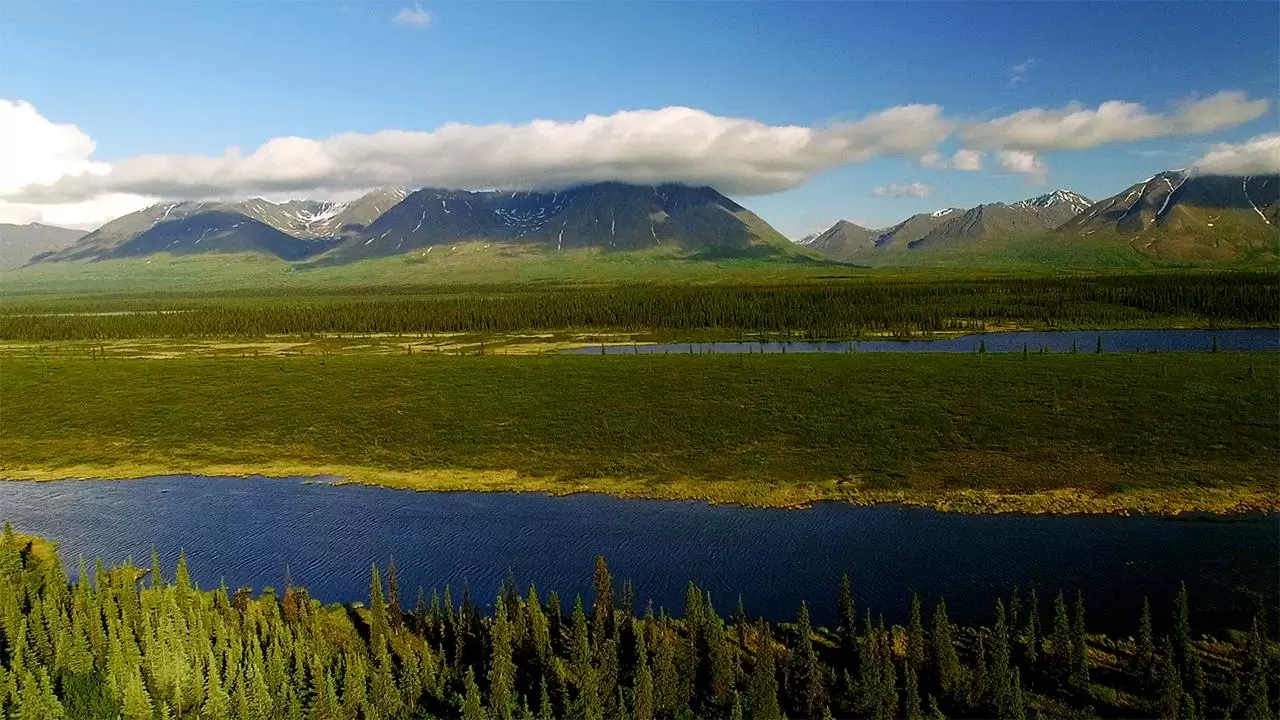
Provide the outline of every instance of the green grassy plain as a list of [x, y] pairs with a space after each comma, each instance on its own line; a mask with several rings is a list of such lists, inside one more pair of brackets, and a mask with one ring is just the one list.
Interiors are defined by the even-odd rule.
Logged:
[[469, 284], [669, 282], [705, 284], [762, 283], [799, 280], [823, 276], [856, 277], [869, 271], [850, 264], [816, 260], [803, 255], [787, 256], [696, 257], [668, 251], [611, 252], [589, 249], [560, 252], [530, 247], [462, 243], [456, 246], [440, 246], [431, 252], [369, 260], [346, 265], [312, 267], [255, 254], [217, 254], [176, 256], [167, 254], [90, 263], [48, 263], [0, 273], [0, 294], [8, 297], [130, 294], [171, 292], [314, 291], [356, 290], [367, 288]]
[[252, 359], [90, 360], [0, 359], [0, 476], [11, 478], [128, 477], [161, 473], [328, 475], [376, 484], [434, 490], [598, 491], [611, 494], [783, 506], [828, 499], [862, 502], [902, 501], [964, 511], [1084, 512], [1280, 509], [1275, 483], [1279, 462], [1280, 359], [1271, 353], [996, 355], [888, 354], [741, 356], [565, 356], [511, 357], [365, 356]]

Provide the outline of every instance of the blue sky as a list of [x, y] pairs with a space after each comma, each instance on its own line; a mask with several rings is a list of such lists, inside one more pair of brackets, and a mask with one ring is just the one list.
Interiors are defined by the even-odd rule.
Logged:
[[[1074, 101], [1089, 109], [1112, 99], [1141, 104], [1153, 113], [1170, 113], [1177, 104], [1232, 89], [1270, 102], [1265, 115], [1210, 132], [1036, 153], [1048, 168], [1044, 185], [1027, 173], [1006, 172], [989, 156], [981, 172], [929, 168], [902, 154], [814, 170], [796, 187], [766, 194], [730, 193], [785, 232], [797, 236], [843, 218], [881, 227], [915, 212], [1025, 197], [1062, 186], [1101, 198], [1164, 168], [1186, 166], [1215, 143], [1234, 143], [1277, 130], [1276, 96], [1280, 81], [1280, 2], [933, 2], [929, 3], [599, 2], [421, 3], [431, 20], [425, 27], [392, 22], [405, 2], [78, 2], [55, 0], [9, 0], [0, 14], [0, 98], [29, 103], [49, 122], [74, 124], [97, 145], [91, 160], [112, 164], [151, 152], [219, 156], [230, 146], [247, 154], [274, 137], [298, 136], [320, 140], [341, 132], [373, 133], [385, 129], [432, 131], [447, 123], [521, 125], [538, 119], [575, 122], [590, 114], [684, 106], [719, 117], [746, 118], [771, 126], [824, 127], [906, 104], [940, 105], [948, 116], [976, 123], [1030, 108], [1060, 108]], [[928, 197], [872, 197], [874, 187], [914, 183], [930, 187]], [[947, 157], [962, 144], [952, 136], [938, 150]], [[1014, 66], [1027, 68], [1015, 81]]]

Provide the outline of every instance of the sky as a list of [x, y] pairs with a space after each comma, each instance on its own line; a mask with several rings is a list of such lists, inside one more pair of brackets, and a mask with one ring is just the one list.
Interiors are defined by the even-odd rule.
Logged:
[[381, 184], [486, 188], [550, 188], [603, 179], [711, 184], [756, 212], [788, 236], [799, 237], [845, 219], [871, 227], [886, 227], [916, 212], [1018, 200], [1062, 187], [1101, 199], [1164, 169], [1185, 167], [1237, 174], [1280, 171], [1280, 2], [682, 2], [384, 2], [344, 0], [162, 2], [154, 1], [7, 0], [0, 12], [0, 222], [40, 221], [87, 228], [162, 199], [344, 197]]

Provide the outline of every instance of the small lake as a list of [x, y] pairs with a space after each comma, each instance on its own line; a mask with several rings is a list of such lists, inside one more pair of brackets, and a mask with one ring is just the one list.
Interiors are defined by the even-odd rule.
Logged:
[[1143, 593], [1150, 595], [1159, 624], [1181, 579], [1190, 587], [1196, 632], [1247, 625], [1260, 598], [1275, 602], [1280, 516], [1201, 520], [1106, 516], [975, 516], [893, 506], [859, 507], [827, 502], [806, 510], [770, 510], [667, 501], [621, 500], [599, 495], [552, 496], [498, 493], [425, 493], [284, 479], [173, 476], [127, 481], [0, 482], [0, 520], [58, 541], [67, 572], [75, 573], [77, 557], [146, 562], [155, 546], [171, 573], [179, 548], [185, 547], [194, 579], [208, 589], [224, 576], [229, 587], [283, 588], [285, 573], [325, 602], [367, 599], [369, 565], [394, 555], [408, 605], [419, 587], [453, 586], [455, 600], [465, 579], [478, 603], [490, 604], [508, 567], [520, 585], [559, 591], [566, 612], [578, 592], [590, 603], [593, 557], [605, 554], [616, 577], [634, 582], [638, 598], [680, 612], [689, 579], [709, 589], [726, 616], [741, 591], [749, 615], [792, 619], [801, 600], [808, 600], [819, 622], [832, 623], [840, 573], [850, 574], [860, 608], [870, 607], [902, 623], [912, 590], [928, 603], [943, 592], [954, 620], [991, 620], [995, 594], [1037, 586], [1047, 620], [1054, 591], [1083, 589], [1091, 627], [1126, 634], [1135, 632]]
[[1104, 352], [1209, 352], [1216, 346], [1223, 351], [1257, 351], [1280, 350], [1280, 329], [1244, 329], [1213, 330], [1197, 329], [1013, 332], [979, 333], [933, 339], [832, 341], [682, 343], [590, 346], [570, 349], [564, 352], [576, 354], [779, 353], [912, 352], [976, 352], [983, 347], [991, 353], [1021, 352], [1025, 347], [1031, 352], [1047, 351], [1052, 352], [1096, 352], [1100, 338]]

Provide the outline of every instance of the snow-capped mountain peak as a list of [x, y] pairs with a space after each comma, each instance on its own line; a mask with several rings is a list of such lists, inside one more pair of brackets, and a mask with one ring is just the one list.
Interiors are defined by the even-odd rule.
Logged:
[[1046, 194], [1024, 200], [1013, 204], [1012, 207], [1019, 208], [1048, 208], [1060, 206], [1066, 206], [1076, 213], [1083, 211], [1092, 205], [1093, 201], [1088, 198], [1073, 191], [1059, 189]]

